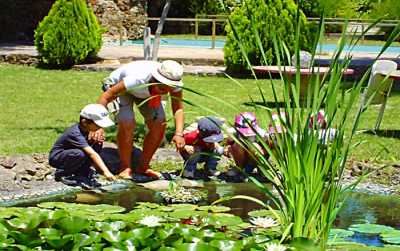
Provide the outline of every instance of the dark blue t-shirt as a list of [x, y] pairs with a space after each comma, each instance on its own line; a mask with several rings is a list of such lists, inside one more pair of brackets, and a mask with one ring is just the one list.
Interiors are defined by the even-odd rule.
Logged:
[[63, 151], [70, 149], [82, 149], [85, 147], [89, 146], [88, 139], [88, 133], [83, 131], [81, 127], [80, 128], [79, 123], [77, 123], [72, 126], [64, 131], [64, 132], [58, 139], [54, 144], [50, 152], [49, 159], [50, 161], [55, 158], [57, 154]]

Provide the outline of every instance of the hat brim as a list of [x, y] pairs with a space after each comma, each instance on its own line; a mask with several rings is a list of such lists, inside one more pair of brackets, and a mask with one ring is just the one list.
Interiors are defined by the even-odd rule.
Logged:
[[108, 117], [107, 117], [103, 118], [104, 119], [94, 121], [94, 123], [103, 128], [106, 128], [114, 125], [114, 122]]
[[167, 78], [162, 75], [158, 72], [158, 68], [156, 68], [152, 70], [152, 73], [151, 73], [154, 78], [161, 83], [167, 85], [174, 87], [179, 87], [179, 88], [183, 86], [183, 82], [181, 80], [179, 81], [175, 81]]
[[265, 135], [265, 130], [261, 129], [260, 127], [256, 126], [254, 129], [249, 127], [245, 128], [238, 128], [239, 133], [246, 137], [256, 136], [258, 133], [261, 136]]
[[204, 142], [209, 143], [213, 143], [220, 142], [224, 139], [222, 131], [221, 133], [213, 135], [211, 135], [202, 139]]

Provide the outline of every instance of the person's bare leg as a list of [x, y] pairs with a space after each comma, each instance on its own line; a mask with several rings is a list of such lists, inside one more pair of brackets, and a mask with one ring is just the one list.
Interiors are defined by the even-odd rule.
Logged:
[[166, 127], [166, 122], [151, 121], [147, 121], [146, 123], [149, 130], [144, 139], [143, 145], [142, 162], [141, 160], [142, 165], [137, 171], [144, 174], [149, 167], [149, 164], [154, 154], [160, 145], [163, 139], [165, 133]]
[[244, 149], [239, 145], [235, 143], [231, 147], [231, 154], [235, 162], [236, 166], [243, 168], [245, 165], [247, 161], [248, 155], [245, 149]]
[[135, 123], [132, 119], [132, 121], [119, 121], [118, 126], [117, 141], [120, 159], [120, 171], [119, 176], [124, 177], [130, 177], [132, 173], [131, 164], [131, 156], [133, 148], [133, 134], [135, 127]]

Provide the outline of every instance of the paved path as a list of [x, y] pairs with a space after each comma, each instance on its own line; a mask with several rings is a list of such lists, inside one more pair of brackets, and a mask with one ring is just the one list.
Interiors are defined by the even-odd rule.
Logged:
[[[184, 71], [186, 74], [205, 75], [223, 75], [225, 68], [223, 65], [224, 60], [223, 49], [196, 48], [168, 47], [160, 47], [159, 52], [159, 60], [173, 59], [181, 62], [184, 66]], [[98, 55], [101, 59], [97, 64], [78, 65], [74, 67], [77, 69], [98, 71], [105, 70], [109, 71], [115, 69], [120, 65], [131, 61], [143, 58], [143, 49], [141, 45], [132, 45], [130, 46], [103, 46]], [[17, 55], [29, 64], [29, 57], [35, 57], [38, 55], [34, 46], [30, 45], [8, 44], [0, 44], [0, 61], [5, 61], [15, 63]], [[377, 53], [355, 52], [351, 54], [353, 58], [350, 67], [356, 69], [357, 76], [361, 76], [376, 57]], [[330, 64], [331, 54], [317, 55], [316, 61], [319, 66], [326, 66]], [[384, 53], [380, 58], [391, 59], [400, 63], [400, 54], [396, 53]]]

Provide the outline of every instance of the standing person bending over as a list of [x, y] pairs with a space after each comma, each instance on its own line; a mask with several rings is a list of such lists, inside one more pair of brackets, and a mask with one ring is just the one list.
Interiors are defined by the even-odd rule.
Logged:
[[88, 139], [90, 132], [94, 132], [100, 128], [104, 128], [114, 125], [112, 121], [108, 116], [108, 111], [102, 106], [98, 104], [90, 104], [81, 109], [79, 122], [67, 129], [58, 139], [53, 146], [49, 155], [49, 164], [56, 168], [55, 179], [69, 185], [77, 185], [86, 188], [90, 188], [100, 186], [93, 177], [94, 173], [91, 167], [92, 163], [108, 180], [114, 180], [115, 178], [104, 163], [99, 154], [102, 148], [102, 143], [97, 142], [93, 142]]
[[[177, 62], [170, 60], [160, 63], [153, 61], [148, 61], [142, 60], [132, 62], [121, 67], [111, 73], [109, 77], [104, 81], [112, 86], [99, 97], [98, 102], [104, 106], [116, 99], [119, 98], [118, 126], [117, 141], [121, 163], [119, 176], [125, 178], [130, 178], [132, 174], [131, 157], [133, 146], [133, 137], [136, 124], [135, 115], [133, 109], [133, 102], [137, 105], [142, 115], [149, 130], [144, 139], [143, 146], [143, 153], [141, 159], [139, 160], [140, 166], [135, 167], [135, 173], [143, 174], [152, 177], [159, 178], [161, 174], [149, 168], [149, 164], [153, 156], [163, 139], [166, 127], [165, 113], [161, 103], [161, 95], [170, 94], [171, 98], [172, 111], [175, 119], [175, 133], [172, 140], [175, 144], [178, 151], [184, 147], [183, 129], [184, 123], [184, 115], [182, 99], [182, 84], [183, 67]], [[102, 131], [93, 137], [101, 139]]]

